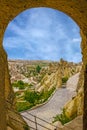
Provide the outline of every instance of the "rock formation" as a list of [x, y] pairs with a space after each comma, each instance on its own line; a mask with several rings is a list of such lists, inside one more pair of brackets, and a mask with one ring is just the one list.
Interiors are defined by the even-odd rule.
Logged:
[[71, 62], [63, 61], [65, 60], [60, 60], [60, 62], [52, 63], [49, 65], [48, 70], [46, 73], [46, 74], [39, 84], [36, 85], [36, 90], [40, 91], [39, 92], [43, 90], [50, 89], [53, 87], [57, 88], [62, 87], [62, 78], [65, 77], [63, 78], [68, 78], [77, 73], [80, 72], [82, 64], [81, 66], [81, 63], [77, 64]]
[[57, 130], [67, 130], [71, 129], [78, 130], [82, 130], [83, 128], [83, 115], [82, 117], [83, 113], [84, 101], [83, 103], [84, 99], [84, 91], [83, 93], [84, 89], [83, 91], [84, 79], [83, 70], [82, 68], [81, 72], [73, 76], [68, 80], [67, 85], [67, 89], [71, 89], [70, 90], [75, 92], [75, 96], [67, 103], [66, 103], [64, 107], [65, 111], [65, 114], [68, 115], [66, 116], [70, 118], [71, 117], [76, 117], [74, 116], [78, 117], [76, 118], [69, 123], [67, 123], [67, 124], [63, 126], [64, 127]]
[[83, 130], [83, 122], [82, 118], [84, 117], [81, 116], [76, 117], [73, 121], [72, 121], [68, 123], [60, 128], [57, 129], [59, 130]]
[[[66, 112], [66, 114], [68, 117], [72, 117], [76, 115], [77, 116], [84, 114], [83, 113], [83, 105], [84, 107], [83, 100], [84, 95], [83, 90], [83, 80], [84, 82], [83, 77], [83, 76], [82, 72], [83, 74], [82, 70], [80, 74], [76, 74], [75, 76], [71, 77], [67, 84], [67, 86], [68, 86], [72, 83], [69, 82], [73, 80], [74, 84], [72, 84], [72, 88], [70, 85], [70, 88], [68, 87], [69, 90], [70, 89], [73, 91], [78, 91], [74, 94], [76, 95], [72, 98], [72, 100], [67, 103], [64, 107]], [[79, 80], [78, 82], [78, 78], [79, 76]], [[77, 82], [74, 82], [75, 81]]]
[[[63, 78], [68, 78], [73, 75], [80, 71], [81, 69], [81, 65], [82, 67], [81, 63], [76, 64], [76, 63], [64, 61], [62, 58], [59, 62], [45, 61], [34, 61], [30, 60], [32, 61], [15, 60], [14, 61], [10, 60], [8, 62], [9, 66], [10, 76], [11, 82], [14, 82], [18, 80], [21, 80], [25, 82], [32, 83], [35, 87], [36, 90], [40, 92], [40, 91], [45, 90], [49, 90], [53, 87], [57, 88], [62, 86], [62, 78], [65, 77]], [[38, 64], [42, 67], [41, 68], [40, 73], [38, 73], [36, 72], [36, 68]]]

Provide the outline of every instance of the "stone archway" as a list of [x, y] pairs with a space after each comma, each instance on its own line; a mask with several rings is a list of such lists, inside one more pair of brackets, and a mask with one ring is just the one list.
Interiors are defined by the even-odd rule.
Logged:
[[87, 96], [87, 86], [86, 82], [87, 78], [87, 31], [87, 11], [86, 13], [87, 5], [87, 0], [81, 0], [77, 1], [69, 0], [33, 0], [23, 0], [25, 1], [19, 0], [1, 0], [0, 5], [0, 41], [0, 87], [1, 85], [0, 92], [0, 114], [0, 129], [5, 130], [6, 130], [6, 109], [5, 104], [7, 103], [4, 101], [8, 99], [11, 103], [11, 96], [13, 92], [12, 91], [10, 87], [9, 77], [8, 73], [7, 58], [5, 51], [4, 51], [2, 43], [5, 30], [9, 22], [10, 21], [20, 13], [25, 10], [30, 8], [37, 7], [46, 7], [53, 8], [57, 10], [59, 10], [65, 13], [71, 17], [79, 26], [81, 30], [82, 42], [81, 46], [82, 50], [84, 69], [84, 91], [85, 89], [84, 93], [85, 97], [84, 104], [84, 130], [86, 130], [87, 129], [86, 125], [87, 121], [87, 100], [86, 102]]

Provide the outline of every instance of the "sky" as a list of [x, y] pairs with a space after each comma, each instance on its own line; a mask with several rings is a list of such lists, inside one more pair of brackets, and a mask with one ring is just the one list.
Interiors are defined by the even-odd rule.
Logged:
[[8, 25], [4, 35], [3, 44], [6, 51], [9, 59], [15, 59], [34, 60], [46, 60], [59, 61], [61, 57], [62, 58], [65, 60], [72, 62], [80, 62], [82, 59], [80, 44], [81, 43], [80, 30], [76, 23], [67, 15], [59, 11], [49, 8], [32, 8], [21, 13], [11, 21]]

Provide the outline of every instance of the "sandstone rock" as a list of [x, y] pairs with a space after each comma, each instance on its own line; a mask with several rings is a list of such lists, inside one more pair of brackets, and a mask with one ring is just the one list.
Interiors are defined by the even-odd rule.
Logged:
[[7, 130], [14, 130], [12, 128], [8, 127], [7, 126]]
[[76, 117], [75, 119], [63, 126], [63, 128], [58, 128], [58, 130], [83, 130], [83, 117], [81, 116]]
[[63, 128], [63, 126], [61, 122], [59, 121], [58, 121], [54, 123], [55, 126], [59, 128]]
[[78, 87], [79, 84], [78, 84], [78, 81], [80, 81], [80, 83], [81, 83], [81, 81], [84, 82], [81, 80], [81, 78], [79, 78], [79, 75], [80, 75], [80, 77], [81, 77], [81, 75], [82, 73], [79, 74], [79, 73], [73, 76], [68, 80], [68, 82], [67, 82], [67, 88], [70, 89], [71, 91], [77, 91], [77, 87], [78, 87], [78, 92], [77, 93], [75, 93], [75, 96], [72, 98], [72, 100], [65, 104], [64, 109], [65, 109], [65, 112], [68, 117], [72, 117], [76, 115], [82, 115], [83, 114], [83, 98], [84, 98], [84, 94], [83, 94], [83, 84], [80, 84], [80, 87]]
[[[62, 87], [62, 78], [65, 77], [70, 77], [70, 76], [75, 74], [81, 70], [81, 62], [80, 64], [76, 64], [71, 62], [63, 61], [65, 60], [60, 60], [60, 62], [53, 63], [49, 65], [49, 68], [46, 74], [43, 78], [40, 83], [36, 85], [36, 90], [40, 92], [40, 91], [48, 89], [49, 90], [53, 87], [57, 88]], [[78, 82], [79, 76], [77, 75], [79, 75], [78, 73], [75, 77], [75, 79], [74, 77], [70, 79], [70, 80], [67, 84], [67, 86], [72, 86], [72, 84], [73, 84], [74, 87], [70, 87], [74, 92], [76, 89], [76, 87]], [[74, 79], [73, 83], [71, 84], [71, 83], [73, 79]], [[75, 82], [75, 86], [74, 84]]]

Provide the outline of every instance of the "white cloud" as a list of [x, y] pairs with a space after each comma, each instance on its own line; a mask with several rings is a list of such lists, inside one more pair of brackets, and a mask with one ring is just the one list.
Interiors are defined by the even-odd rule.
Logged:
[[[81, 57], [81, 54], [79, 44], [78, 45], [75, 43], [80, 43], [81, 41], [80, 35], [78, 30], [79, 30], [76, 24], [69, 19], [67, 20], [67, 16], [58, 12], [54, 10], [42, 8], [38, 9], [32, 9], [29, 11], [25, 12], [16, 18], [16, 21], [14, 18], [14, 21], [10, 23], [5, 34], [6, 37], [4, 37], [4, 44], [5, 48], [9, 48], [10, 51], [7, 52], [10, 58], [10, 54], [12, 53], [11, 49], [21, 48], [21, 51], [16, 53], [19, 55], [20, 52], [21, 56], [20, 57], [27, 58], [38, 59], [36, 58], [43, 59], [51, 59], [58, 60], [62, 57], [68, 60], [71, 60], [76, 61], [76, 56], [80, 61]], [[22, 48], [25, 52], [23, 55], [22, 52]], [[66, 22], [68, 23], [64, 22], [64, 21], [68, 21]], [[9, 34], [9, 36], [6, 35]], [[77, 51], [78, 49], [78, 53]]]
[[80, 37], [78, 38], [74, 38], [73, 37], [72, 42], [81, 42], [81, 38]]

